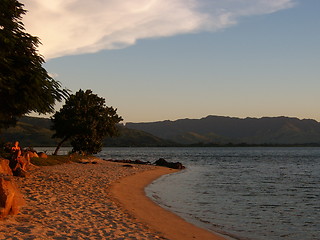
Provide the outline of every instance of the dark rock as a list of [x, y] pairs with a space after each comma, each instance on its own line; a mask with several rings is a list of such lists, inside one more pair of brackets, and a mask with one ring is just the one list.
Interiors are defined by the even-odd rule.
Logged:
[[168, 167], [175, 169], [184, 169], [185, 167], [179, 162], [170, 162]]
[[125, 165], [122, 166], [124, 167], [133, 168], [133, 166], [129, 164], [125, 164]]
[[162, 158], [158, 158], [160, 159], [156, 161], [155, 164], [155, 165], [160, 166], [165, 166], [169, 163], [164, 159]]
[[137, 164], [152, 164], [148, 161], [135, 160], [134, 163]]
[[159, 166], [163, 166], [175, 169], [184, 169], [185, 167], [179, 162], [169, 162], [162, 158], [161, 158], [155, 162], [155, 165]]
[[13, 170], [13, 175], [19, 177], [27, 177], [27, 172], [24, 170], [19, 166], [17, 168]]
[[149, 161], [133, 160], [118, 160], [108, 159], [107, 161], [115, 162], [120, 163], [136, 164], [150, 165], [151, 163]]

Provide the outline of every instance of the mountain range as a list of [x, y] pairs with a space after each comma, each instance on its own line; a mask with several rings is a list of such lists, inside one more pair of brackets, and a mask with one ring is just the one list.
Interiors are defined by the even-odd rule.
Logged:
[[127, 123], [125, 127], [132, 129], [141, 130], [163, 139], [169, 140], [181, 144], [196, 144], [200, 143], [207, 144], [226, 144], [230, 143], [235, 144], [296, 144], [320, 144], [320, 123], [311, 119], [305, 119], [301, 120], [297, 118], [281, 117], [246, 118], [242, 119], [232, 117], [214, 116], [211, 115], [200, 119], [181, 119], [174, 121], [165, 121], [145, 123]]
[[[320, 145], [320, 123], [311, 119], [305, 119], [301, 120], [297, 118], [281, 117], [245, 118], [240, 118], [217, 116], [209, 116], [199, 119], [181, 119], [174, 121], [163, 121], [143, 123], [128, 123], [125, 125], [119, 125], [119, 130], [120, 134], [118, 137], [106, 138], [104, 142], [104, 146], [148, 147], [169, 146], [210, 146], [235, 145]], [[51, 124], [51, 120], [47, 118], [25, 117], [18, 120], [17, 126], [4, 130], [0, 134], [0, 141], [20, 141], [22, 146], [57, 146], [58, 140], [52, 138], [53, 132], [50, 128]]]

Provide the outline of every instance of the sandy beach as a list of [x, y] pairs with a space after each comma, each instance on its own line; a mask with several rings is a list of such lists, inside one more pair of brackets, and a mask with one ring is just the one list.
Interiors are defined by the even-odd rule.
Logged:
[[174, 170], [160, 167], [144, 165], [133, 165], [133, 167], [125, 167], [124, 164], [104, 161], [99, 159], [97, 164], [86, 164], [74, 163], [44, 167], [39, 167], [31, 171], [28, 178], [15, 178], [27, 203], [22, 209], [20, 214], [16, 216], [11, 216], [0, 222], [0, 239], [13, 239], [17, 240], [28, 239], [148, 239], [224, 239], [186, 222], [180, 218], [158, 206], [146, 197], [143, 190], [145, 186], [155, 179]]

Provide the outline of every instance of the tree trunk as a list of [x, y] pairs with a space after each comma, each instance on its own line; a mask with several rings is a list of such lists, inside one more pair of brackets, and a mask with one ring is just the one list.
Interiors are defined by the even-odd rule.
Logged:
[[56, 148], [53, 154], [53, 155], [57, 155], [58, 152], [60, 148], [65, 141], [69, 139], [69, 137], [65, 137], [61, 142], [60, 141]]

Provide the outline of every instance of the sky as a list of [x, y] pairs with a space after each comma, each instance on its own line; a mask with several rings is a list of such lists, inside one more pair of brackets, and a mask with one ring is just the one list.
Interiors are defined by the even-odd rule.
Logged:
[[[285, 116], [320, 120], [320, 13], [320, 0], [121, 0], [22, 0], [28, 12], [23, 20], [27, 32], [41, 39], [42, 44], [38, 49], [45, 59], [44, 68], [59, 82], [74, 93], [80, 89], [90, 89], [101, 97], [105, 98], [107, 105], [118, 109], [117, 113], [124, 118], [124, 122], [145, 122], [191, 118], [196, 119], [211, 115], [238, 117], [266, 117]], [[56, 104], [56, 110], [60, 109], [63, 104]]]

